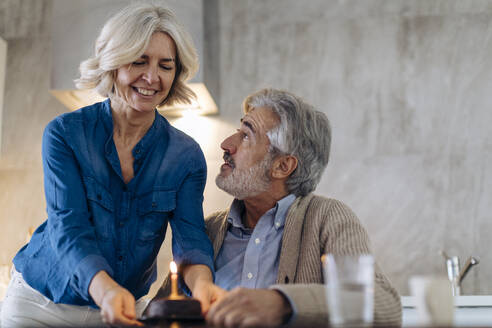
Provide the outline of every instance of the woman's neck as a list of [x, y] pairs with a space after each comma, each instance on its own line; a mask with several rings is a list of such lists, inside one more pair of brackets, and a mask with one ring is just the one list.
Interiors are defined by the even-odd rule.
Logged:
[[136, 144], [146, 133], [152, 124], [155, 118], [155, 111], [147, 112], [140, 112], [126, 105], [124, 105], [117, 101], [112, 101], [111, 104], [113, 120], [113, 131], [114, 137], [118, 138], [123, 144]]

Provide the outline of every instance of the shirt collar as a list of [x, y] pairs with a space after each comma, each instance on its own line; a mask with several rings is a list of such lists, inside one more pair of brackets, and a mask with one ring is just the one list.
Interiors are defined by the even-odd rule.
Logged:
[[276, 211], [274, 215], [274, 219], [273, 223], [276, 230], [280, 229], [284, 226], [286, 217], [289, 209], [292, 204], [296, 198], [294, 194], [290, 194], [279, 200], [276, 204]]
[[[137, 144], [133, 149], [132, 153], [135, 160], [141, 158], [161, 135], [160, 135], [159, 131], [165, 132], [161, 128], [165, 123], [165, 118], [160, 115], [157, 110], [154, 110], [155, 114], [155, 118], [151, 126], [144, 136]], [[113, 134], [113, 121], [110, 98], [107, 98], [103, 103], [102, 119], [105, 126], [109, 134], [109, 138], [112, 138]]]
[[110, 100], [108, 97], [106, 100], [102, 102], [103, 107], [102, 114], [102, 120], [105, 127], [110, 135], [112, 135], [113, 129], [113, 124], [111, 108], [110, 104]]
[[144, 156], [157, 139], [159, 129], [162, 124], [163, 117], [159, 114], [158, 114], [157, 110], [154, 110], [155, 114], [155, 118], [150, 128], [142, 138], [136, 145], [133, 149], [132, 153], [135, 160], [140, 158], [140, 157]]
[[[276, 230], [280, 229], [284, 226], [287, 213], [290, 207], [296, 198], [296, 195], [290, 194], [283, 198], [278, 201], [273, 208], [267, 211], [262, 217], [269, 214], [274, 218], [272, 223]], [[242, 200], [234, 199], [231, 205], [227, 221], [231, 225], [235, 228], [240, 229], [244, 231], [251, 230], [243, 226], [242, 219], [241, 219], [244, 212], [244, 203]]]
[[242, 215], [244, 211], [244, 205], [243, 201], [236, 199], [234, 199], [231, 205], [228, 218], [228, 222], [234, 227], [242, 229], [246, 229], [243, 224], [242, 221]]

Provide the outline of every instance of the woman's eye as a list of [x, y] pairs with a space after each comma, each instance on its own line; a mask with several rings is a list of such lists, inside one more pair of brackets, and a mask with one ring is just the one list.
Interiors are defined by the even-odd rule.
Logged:
[[173, 68], [174, 67], [164, 65], [160, 65], [161, 68], [165, 70], [172, 70]]
[[145, 61], [136, 61], [131, 64], [133, 65], [138, 66], [146, 64], [145, 63]]

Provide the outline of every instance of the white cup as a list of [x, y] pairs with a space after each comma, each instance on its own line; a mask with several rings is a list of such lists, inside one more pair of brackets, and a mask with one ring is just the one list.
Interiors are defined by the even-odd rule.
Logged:
[[415, 276], [410, 278], [409, 284], [412, 295], [415, 300], [415, 304], [417, 315], [417, 323], [420, 325], [443, 326], [450, 326], [453, 324], [454, 316], [454, 299], [452, 292], [451, 284], [447, 278], [443, 276]]
[[332, 327], [367, 327], [372, 326], [374, 306], [374, 261], [372, 255], [363, 255], [351, 256], [327, 254], [323, 259], [329, 320]]

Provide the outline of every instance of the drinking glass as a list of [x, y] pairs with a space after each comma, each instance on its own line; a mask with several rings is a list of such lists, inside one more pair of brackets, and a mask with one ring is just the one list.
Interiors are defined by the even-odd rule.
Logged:
[[371, 326], [373, 322], [374, 300], [374, 258], [370, 255], [342, 255], [328, 254], [323, 257], [327, 302], [330, 325], [334, 327], [366, 327]]
[[452, 292], [452, 285], [446, 276], [412, 276], [409, 281], [411, 293], [415, 300], [415, 305], [417, 316], [417, 325], [426, 326], [452, 326], [454, 318], [454, 298]]

